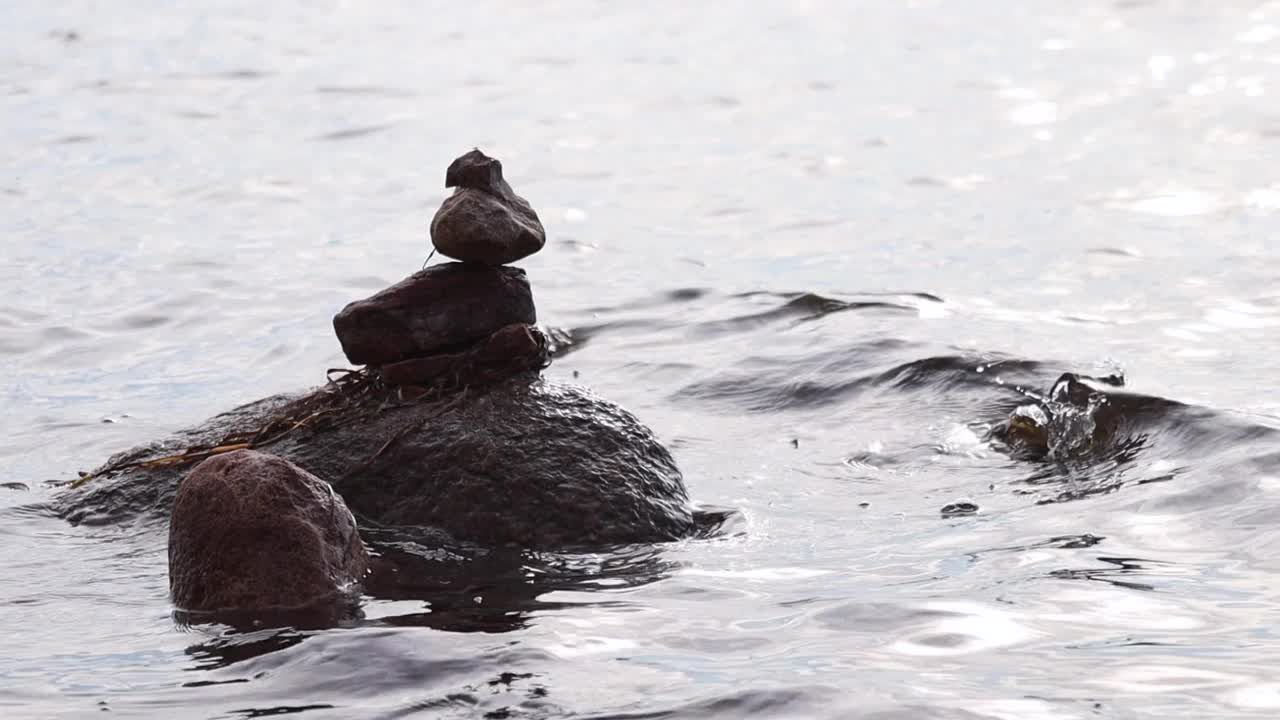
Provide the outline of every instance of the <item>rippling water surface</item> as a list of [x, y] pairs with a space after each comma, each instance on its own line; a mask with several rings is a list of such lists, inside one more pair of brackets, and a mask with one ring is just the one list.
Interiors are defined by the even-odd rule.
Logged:
[[[996, 719], [1280, 716], [1280, 240], [1279, 119], [1280, 3], [1159, 0], [702, 3], [128, 2], [13, 3], [0, 26], [0, 611], [0, 716], [227, 717], [816, 717]], [[177, 627], [168, 604], [164, 532], [138, 527], [73, 527], [39, 510], [54, 487], [109, 455], [252, 399], [323, 382], [324, 369], [344, 364], [329, 322], [337, 308], [418, 268], [448, 161], [475, 144], [502, 159], [513, 186], [539, 209], [551, 240], [527, 262], [542, 322], [569, 340], [548, 375], [585, 384], [634, 411], [670, 445], [698, 502], [740, 511], [721, 537], [590, 555], [490, 557], [446, 578], [425, 557], [413, 587], [370, 589], [363, 622], [319, 632]], [[1128, 391], [1100, 449], [1046, 460], [1013, 457], [986, 440], [985, 430], [1064, 372], [1125, 376]]]

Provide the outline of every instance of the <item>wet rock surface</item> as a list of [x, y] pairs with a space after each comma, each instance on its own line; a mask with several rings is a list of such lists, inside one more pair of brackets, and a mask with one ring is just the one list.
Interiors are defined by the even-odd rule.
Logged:
[[504, 178], [502, 165], [500, 160], [487, 156], [477, 148], [453, 160], [446, 170], [446, 187], [479, 190], [504, 199], [510, 199], [516, 196]]
[[517, 261], [541, 250], [545, 243], [545, 233], [531, 207], [520, 198], [510, 202], [481, 191], [462, 189], [445, 200], [433, 219], [431, 226], [432, 243], [440, 253], [455, 260], [493, 265], [501, 265]]
[[443, 255], [460, 261], [492, 265], [511, 263], [540, 251], [545, 244], [545, 232], [536, 213], [527, 201], [515, 194], [503, 177], [501, 163], [476, 149], [455, 160], [446, 171], [446, 187], [457, 187], [455, 193], [444, 201], [434, 217], [430, 229], [433, 245]]
[[1014, 408], [1005, 420], [993, 426], [989, 435], [1012, 455], [1019, 458], [1036, 460], [1049, 458], [1060, 459], [1085, 455], [1093, 451], [1109, 449], [1126, 436], [1125, 427], [1129, 422], [1154, 412], [1160, 412], [1181, 405], [1172, 401], [1125, 393], [1123, 377], [1113, 376], [1098, 378], [1065, 372], [1053, 384], [1044, 397], [1028, 392], [1029, 401]]
[[535, 326], [514, 324], [505, 327], [462, 351], [454, 353], [443, 353], [391, 363], [380, 368], [382, 380], [391, 385], [419, 385], [442, 384], [457, 387], [487, 384], [522, 372], [540, 370], [548, 361], [548, 341]]
[[528, 280], [523, 270], [510, 267], [495, 267], [470, 263], [447, 263], [430, 267], [368, 298], [350, 303], [334, 317], [334, 328], [345, 354], [352, 363], [377, 366], [441, 352], [451, 352], [482, 339], [508, 325], [536, 323], [536, 313]]
[[[543, 548], [665, 541], [693, 535], [696, 531], [681, 475], [669, 453], [635, 416], [580, 387], [553, 384], [529, 372], [485, 389], [471, 390], [448, 399], [385, 407], [358, 422], [322, 430], [297, 432], [263, 449], [331, 482], [362, 522], [431, 526], [461, 542]], [[158, 520], [168, 515], [183, 467], [133, 467], [64, 492], [55, 501], [54, 510], [70, 521], [91, 523]], [[196, 444], [214, 444], [229, 431], [255, 428], [307, 395], [269, 398], [217, 417], [204, 426], [117, 457], [159, 457]]]
[[212, 612], [232, 610], [295, 610], [331, 604], [364, 575], [369, 560], [351, 512], [327, 483], [284, 459], [260, 452], [240, 450], [205, 459], [180, 481], [173, 499], [168, 546], [171, 599], [179, 609], [190, 612]]
[[422, 428], [396, 435], [387, 451], [353, 475], [340, 475], [342, 468], [328, 448], [312, 444], [297, 447], [298, 460], [337, 480], [334, 485], [360, 513], [387, 524], [424, 525], [440, 528], [459, 539], [482, 544], [552, 547], [673, 540], [692, 533], [693, 523], [681, 476], [670, 454], [634, 416], [580, 388], [537, 381], [531, 385], [514, 382], [465, 402], [437, 417], [422, 418], [422, 410], [409, 411], [404, 418], [386, 417], [350, 437], [334, 439], [361, 453], [376, 453], [383, 436], [390, 438], [408, 424], [423, 422]]
[[940, 511], [941, 517], [945, 519], [978, 514], [979, 510], [979, 506], [970, 500], [962, 499], [947, 504], [942, 507]]
[[[95, 478], [81, 486], [73, 486], [52, 498], [50, 508], [71, 523], [97, 526], [137, 521], [143, 523], [167, 520], [178, 483], [192, 465], [153, 468], [138, 468]], [[237, 407], [214, 416], [197, 426], [183, 429], [166, 438], [134, 447], [110, 456], [101, 468], [173, 455], [191, 447], [217, 445], [221, 439], [238, 431], [258, 425], [267, 418], [277, 415], [302, 396], [298, 394], [278, 394]]]

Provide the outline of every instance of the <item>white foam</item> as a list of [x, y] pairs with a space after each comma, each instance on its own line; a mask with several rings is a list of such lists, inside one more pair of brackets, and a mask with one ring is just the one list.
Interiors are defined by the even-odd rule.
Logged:
[[1128, 209], [1141, 213], [1171, 217], [1185, 217], [1210, 213], [1220, 208], [1221, 204], [1219, 197], [1209, 193], [1193, 190], [1179, 190], [1138, 200], [1129, 204]]
[[1010, 114], [1010, 121], [1018, 125], [1039, 125], [1052, 123], [1057, 120], [1058, 110], [1057, 104], [1051, 101], [1042, 100], [1025, 104], [1014, 109]]
[[785, 567], [767, 568], [762, 567], [739, 570], [714, 570], [698, 568], [686, 568], [678, 574], [704, 577], [725, 578], [750, 581], [769, 581], [805, 579], [829, 575], [833, 571], [808, 568]]
[[1268, 42], [1280, 36], [1280, 31], [1274, 25], [1264, 24], [1253, 27], [1248, 30], [1238, 34], [1234, 39], [1238, 42], [1248, 44], [1260, 44]]

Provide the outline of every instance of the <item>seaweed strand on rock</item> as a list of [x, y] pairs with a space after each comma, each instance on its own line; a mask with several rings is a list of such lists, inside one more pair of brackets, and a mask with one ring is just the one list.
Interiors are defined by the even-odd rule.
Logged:
[[133, 468], [150, 469], [191, 465], [211, 457], [239, 450], [260, 450], [278, 443], [291, 435], [327, 431], [342, 425], [356, 425], [369, 419], [373, 414], [406, 405], [433, 403], [443, 411], [470, 389], [466, 379], [492, 377], [464, 362], [450, 374], [441, 376], [441, 382], [431, 386], [388, 386], [377, 371], [366, 368], [328, 370], [326, 385], [281, 405], [262, 417], [254, 426], [227, 431], [211, 442], [193, 443], [182, 448], [142, 454], [128, 453], [113, 459], [92, 472], [80, 472], [79, 477], [68, 484], [73, 489]]
[[217, 455], [244, 449], [260, 449], [272, 445], [291, 433], [306, 430], [316, 430], [332, 424], [357, 420], [361, 416], [350, 412], [358, 408], [369, 408], [369, 399], [382, 390], [379, 376], [364, 369], [330, 369], [327, 374], [327, 384], [318, 390], [283, 406], [263, 418], [261, 424], [251, 429], [237, 429], [222, 435], [210, 443], [195, 443], [176, 451], [146, 454], [128, 453], [111, 460], [92, 472], [80, 472], [78, 478], [68, 484], [73, 488], [78, 488], [91, 481], [109, 477], [117, 473], [134, 468], [156, 468], [191, 464]]

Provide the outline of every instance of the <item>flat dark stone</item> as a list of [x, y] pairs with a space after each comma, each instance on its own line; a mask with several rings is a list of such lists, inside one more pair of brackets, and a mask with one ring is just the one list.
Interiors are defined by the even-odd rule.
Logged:
[[481, 385], [530, 370], [540, 370], [548, 361], [547, 340], [536, 327], [525, 325], [509, 325], [462, 351], [455, 353], [444, 353], [405, 360], [383, 366], [380, 371], [383, 381], [390, 385], [428, 385], [445, 384], [455, 387]]
[[334, 317], [334, 328], [346, 356], [353, 364], [379, 366], [442, 352], [453, 352], [488, 336], [507, 325], [536, 323], [536, 312], [525, 271], [516, 268], [457, 263], [447, 263], [430, 267], [368, 298], [350, 303]]

